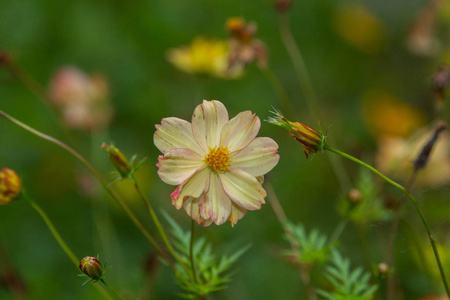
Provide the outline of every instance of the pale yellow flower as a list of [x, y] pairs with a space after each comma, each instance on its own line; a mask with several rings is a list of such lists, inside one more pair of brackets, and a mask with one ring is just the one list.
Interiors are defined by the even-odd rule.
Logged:
[[211, 39], [207, 39], [203, 37], [198, 37], [189, 45], [178, 48], [170, 49], [167, 54], [167, 59], [177, 68], [187, 73], [194, 74], [206, 74], [218, 77], [229, 78], [235, 78], [240, 76], [243, 70], [240, 66], [230, 69], [228, 65], [229, 47], [226, 41]]
[[265, 203], [266, 191], [262, 188], [263, 175], [267, 173], [278, 163], [279, 157], [277, 153], [278, 145], [272, 139], [264, 137], [256, 138], [261, 124], [260, 119], [249, 111], [242, 112], [230, 120], [225, 106], [219, 101], [208, 101], [204, 100], [202, 104], [197, 106], [192, 117], [192, 123], [175, 117], [163, 118], [154, 135], [154, 142], [157, 148], [164, 154], [159, 157], [158, 168], [158, 174], [163, 181], [169, 184], [178, 186], [171, 196], [173, 205], [179, 210], [182, 206], [192, 218], [200, 224], [207, 226], [213, 222], [219, 226], [228, 220], [234, 226], [245, 214], [249, 210], [258, 210]]

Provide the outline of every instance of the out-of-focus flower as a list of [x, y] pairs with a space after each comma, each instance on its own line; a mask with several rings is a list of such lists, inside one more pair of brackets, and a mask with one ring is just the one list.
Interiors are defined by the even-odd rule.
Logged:
[[409, 135], [414, 130], [424, 125], [424, 117], [420, 111], [407, 103], [402, 101], [394, 96], [383, 91], [375, 90], [370, 90], [364, 94], [362, 98], [363, 102], [362, 113], [363, 118], [372, 134], [376, 137], [404, 137]]
[[254, 38], [257, 27], [255, 23], [246, 23], [244, 19], [237, 17], [227, 19], [226, 28], [231, 37], [230, 41], [229, 68], [232, 69], [237, 67], [235, 66], [244, 66], [254, 61], [256, 61], [260, 68], [267, 68], [267, 50], [265, 45], [259, 40]]
[[314, 153], [322, 150], [325, 145], [326, 140], [326, 136], [322, 134], [310, 127], [302, 123], [298, 122], [291, 122], [278, 112], [276, 111], [272, 113], [276, 116], [268, 118], [268, 122], [281, 127], [287, 130], [291, 136], [301, 143], [306, 157], [308, 158], [309, 154]]
[[292, 8], [293, 1], [291, 0], [275, 0], [274, 2], [274, 6], [279, 12], [284, 13], [288, 11]]
[[238, 78], [242, 73], [242, 68], [228, 68], [229, 47], [226, 41], [211, 39], [207, 39], [203, 37], [197, 37], [190, 45], [168, 50], [167, 59], [177, 68], [187, 73], [194, 74], [206, 74], [223, 78]]
[[445, 103], [445, 91], [448, 86], [450, 83], [450, 67], [448, 66], [443, 66], [433, 76], [433, 89], [436, 107], [438, 110], [443, 108]]
[[426, 6], [421, 10], [419, 12], [414, 19], [407, 34], [406, 43], [408, 50], [417, 55], [430, 56], [438, 54], [441, 45], [435, 34], [438, 16], [440, 9], [446, 1], [438, 0], [432, 0], [427, 2]]
[[242, 112], [230, 120], [225, 106], [219, 101], [208, 101], [204, 100], [202, 104], [197, 106], [193, 114], [191, 123], [181, 119], [172, 117], [162, 119], [161, 125], [156, 125], [156, 131], [154, 135], [154, 142], [157, 148], [164, 154], [159, 157], [158, 168], [158, 174], [163, 181], [170, 185], [179, 185], [171, 195], [173, 205], [179, 210], [182, 206], [192, 218], [200, 224], [207, 226], [213, 222], [219, 226], [228, 220], [233, 227], [245, 214], [249, 210], [258, 210], [265, 201], [266, 193], [262, 186], [263, 175], [267, 173], [278, 163], [279, 157], [277, 153], [278, 145], [270, 138], [260, 137], [256, 138], [260, 127], [260, 119], [249, 111]]
[[[380, 171], [398, 181], [405, 182], [409, 179], [414, 169], [414, 164], [418, 155], [429, 140], [435, 129], [420, 129], [408, 138], [392, 137], [381, 138], [378, 143], [378, 150], [375, 157], [375, 164]], [[450, 134], [447, 132], [442, 132], [428, 159], [427, 166], [421, 170], [417, 178], [416, 185], [424, 187], [437, 187], [450, 183]]]
[[57, 70], [53, 76], [50, 83], [49, 95], [54, 104], [61, 113], [63, 122], [70, 128], [87, 131], [95, 131], [107, 127], [112, 117], [113, 111], [109, 99], [109, 89], [107, 81], [103, 76], [96, 74], [89, 76], [77, 68], [68, 66]]
[[343, 2], [338, 8], [335, 14], [335, 27], [339, 36], [349, 44], [361, 51], [368, 54], [377, 54], [383, 50], [386, 45], [385, 30], [382, 21], [366, 7], [355, 2]]
[[17, 197], [20, 193], [22, 184], [21, 185], [21, 180], [17, 174], [13, 170], [3, 167], [0, 173], [0, 205], [4, 205], [9, 203]]

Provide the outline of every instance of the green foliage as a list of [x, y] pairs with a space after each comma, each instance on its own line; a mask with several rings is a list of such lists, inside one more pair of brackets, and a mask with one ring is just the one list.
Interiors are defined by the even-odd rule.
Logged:
[[219, 260], [213, 251], [211, 245], [207, 243], [205, 238], [201, 237], [196, 240], [193, 246], [194, 262], [197, 274], [197, 281], [193, 277], [189, 253], [190, 245], [191, 233], [184, 230], [171, 218], [166, 213], [165, 216], [171, 226], [171, 232], [174, 238], [173, 243], [181, 260], [184, 265], [177, 263], [176, 265], [178, 272], [176, 273], [178, 285], [187, 292], [180, 295], [187, 299], [195, 299], [207, 295], [212, 292], [227, 288], [227, 283], [231, 281], [231, 277], [233, 273], [229, 271], [231, 267], [243, 253], [247, 251], [250, 246], [246, 246], [238, 250], [232, 255], [223, 255]]
[[284, 237], [288, 240], [292, 247], [288, 250], [284, 252], [287, 255], [294, 258], [296, 262], [301, 263], [321, 264], [329, 259], [331, 247], [327, 243], [327, 237], [320, 233], [319, 229], [313, 229], [308, 235], [302, 223], [296, 225], [290, 222], [288, 222], [284, 225], [287, 232]]
[[386, 221], [392, 219], [392, 214], [385, 206], [380, 196], [379, 197], [380, 191], [373, 174], [367, 169], [361, 167], [359, 176], [356, 184], [356, 188], [361, 194], [361, 202], [356, 205], [350, 203], [344, 196], [341, 202], [339, 209], [342, 215], [357, 223], [366, 223], [380, 221]]
[[364, 272], [361, 266], [352, 271], [350, 269], [350, 260], [341, 256], [337, 250], [333, 250], [331, 253], [333, 266], [328, 266], [326, 269], [327, 273], [326, 276], [332, 285], [333, 289], [332, 293], [321, 290], [317, 290], [317, 293], [327, 299], [332, 300], [372, 300], [377, 289], [377, 285], [370, 285], [369, 281], [370, 277], [370, 273]]

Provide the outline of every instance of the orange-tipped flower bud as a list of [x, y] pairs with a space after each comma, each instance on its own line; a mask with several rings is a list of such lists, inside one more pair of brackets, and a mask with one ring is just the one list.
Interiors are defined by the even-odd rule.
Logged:
[[103, 268], [99, 260], [95, 257], [86, 256], [80, 261], [79, 268], [83, 273], [89, 277], [94, 280], [98, 280], [102, 278], [103, 274]]
[[279, 126], [287, 130], [291, 136], [301, 143], [303, 147], [304, 152], [307, 158], [309, 154], [322, 150], [325, 145], [326, 136], [322, 134], [310, 127], [302, 123], [296, 122], [292, 122], [287, 119], [278, 112], [274, 112], [275, 116], [269, 118], [268, 122]]
[[362, 195], [360, 191], [357, 189], [352, 188], [347, 194], [347, 199], [349, 203], [351, 206], [355, 206], [359, 204], [360, 203], [362, 199]]
[[114, 166], [121, 176], [125, 178], [129, 176], [132, 172], [132, 168], [127, 158], [125, 157], [121, 151], [112, 145], [110, 146], [105, 143], [100, 147], [108, 152], [108, 156], [110, 160]]
[[21, 180], [17, 174], [12, 170], [5, 167], [0, 171], [0, 205], [4, 205], [7, 204], [17, 197], [20, 193], [22, 184], [21, 185]]

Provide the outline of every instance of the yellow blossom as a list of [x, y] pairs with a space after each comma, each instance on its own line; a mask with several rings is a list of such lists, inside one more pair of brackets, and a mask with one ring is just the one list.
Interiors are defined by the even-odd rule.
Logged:
[[203, 37], [197, 37], [190, 45], [168, 50], [167, 59], [177, 68], [187, 73], [194, 74], [206, 74], [218, 77], [227, 78], [234, 78], [239, 77], [242, 73], [242, 69], [238, 68], [228, 69], [228, 62], [229, 48], [226, 41], [211, 39], [207, 39]]

